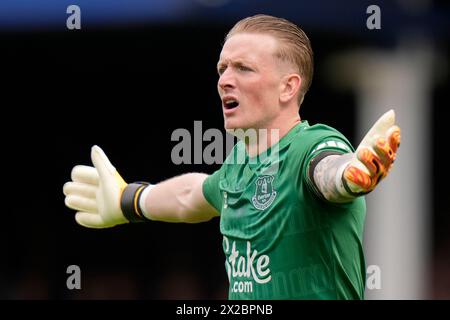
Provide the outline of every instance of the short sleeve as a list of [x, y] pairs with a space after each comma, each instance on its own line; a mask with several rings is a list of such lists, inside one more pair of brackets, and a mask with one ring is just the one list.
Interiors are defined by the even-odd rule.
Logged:
[[219, 185], [223, 166], [219, 170], [215, 171], [212, 175], [208, 176], [203, 183], [202, 190], [203, 188], [203, 194], [205, 198], [208, 202], [210, 204], [220, 213], [223, 205], [223, 201]]
[[326, 137], [317, 142], [311, 149], [308, 153], [307, 158], [307, 163], [310, 163], [312, 159], [313, 159], [323, 152], [333, 152], [341, 154], [349, 153], [354, 151], [353, 147], [349, 143], [349, 142], [337, 136], [332, 137]]
[[314, 183], [312, 175], [315, 167], [321, 160], [327, 156], [335, 154], [344, 154], [354, 152], [354, 148], [346, 138], [342, 134], [335, 130], [324, 130], [311, 145], [306, 155], [306, 165], [302, 173], [302, 177], [308, 186], [310, 190], [318, 196], [322, 197]]

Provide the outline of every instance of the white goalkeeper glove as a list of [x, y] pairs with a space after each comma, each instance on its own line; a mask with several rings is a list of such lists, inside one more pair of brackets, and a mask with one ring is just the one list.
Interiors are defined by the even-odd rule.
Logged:
[[146, 220], [142, 212], [139, 207], [139, 198], [144, 188], [149, 184], [145, 183], [139, 183], [127, 184], [110, 162], [102, 149], [97, 146], [93, 146], [91, 152], [91, 159], [94, 167], [79, 165], [74, 167], [71, 174], [72, 181], [64, 184], [63, 188], [63, 192], [66, 196], [65, 201], [66, 206], [77, 211], [75, 218], [78, 224], [91, 228], [106, 228], [130, 222], [137, 222]]
[[341, 189], [340, 191], [355, 196], [366, 194], [372, 191], [381, 180], [387, 176], [391, 169], [396, 158], [397, 150], [400, 144], [400, 128], [395, 123], [395, 114], [392, 109], [380, 117], [365, 136], [356, 151], [352, 160], [341, 169], [342, 174], [336, 175], [342, 181], [337, 181], [337, 186]]

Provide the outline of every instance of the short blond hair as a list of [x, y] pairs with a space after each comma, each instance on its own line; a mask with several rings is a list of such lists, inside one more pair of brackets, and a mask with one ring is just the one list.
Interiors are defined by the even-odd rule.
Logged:
[[242, 33], [246, 32], [253, 33], [268, 34], [273, 36], [280, 41], [280, 47], [275, 55], [283, 61], [287, 61], [293, 64], [296, 68], [302, 80], [299, 97], [298, 104], [301, 105], [303, 99], [311, 84], [313, 75], [313, 53], [309, 39], [303, 30], [293, 23], [285, 19], [262, 14], [258, 14], [238, 21], [228, 33], [225, 38], [225, 42], [232, 36], [238, 33]]

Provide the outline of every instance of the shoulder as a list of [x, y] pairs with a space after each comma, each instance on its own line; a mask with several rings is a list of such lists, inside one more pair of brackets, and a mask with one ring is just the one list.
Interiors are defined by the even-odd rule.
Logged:
[[310, 126], [308, 126], [304, 129], [305, 134], [315, 137], [319, 137], [336, 136], [344, 138], [346, 137], [340, 132], [336, 129], [332, 127], [325, 124], [318, 123]]
[[341, 149], [346, 152], [353, 152], [354, 148], [347, 138], [338, 130], [330, 126], [323, 124], [319, 123], [311, 126], [307, 126], [298, 137], [295, 142], [297, 144], [302, 144], [309, 152], [313, 152], [317, 151], [321, 149], [327, 149], [329, 148], [336, 149], [334, 148]]

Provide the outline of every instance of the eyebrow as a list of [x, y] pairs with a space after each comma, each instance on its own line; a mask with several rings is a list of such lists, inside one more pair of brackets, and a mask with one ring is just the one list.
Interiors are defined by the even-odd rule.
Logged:
[[231, 63], [232, 66], [241, 66], [245, 65], [245, 66], [249, 65], [251, 68], [252, 64], [250, 62], [244, 61], [240, 59], [239, 59], [235, 61], [229, 60], [219, 61], [217, 64], [217, 69], [221, 69], [220, 68], [225, 66]]

